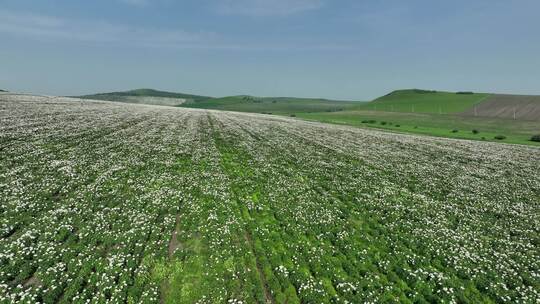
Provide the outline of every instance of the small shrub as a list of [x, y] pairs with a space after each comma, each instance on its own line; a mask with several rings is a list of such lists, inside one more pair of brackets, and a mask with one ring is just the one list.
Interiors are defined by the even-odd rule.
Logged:
[[487, 139], [485, 137], [481, 137], [482, 141], [483, 140]]
[[400, 127], [400, 125], [398, 124], [396, 124], [395, 127]]
[[540, 142], [540, 134], [536, 134], [538, 135], [533, 135], [530, 140], [534, 142]]
[[296, 117], [296, 114], [290, 114], [290, 117]]
[[458, 133], [460, 131], [456, 129], [454, 129], [450, 132], [454, 133]]
[[388, 123], [384, 121], [383, 120], [380, 124], [382, 125], [386, 125]]
[[415, 93], [422, 94], [426, 94], [437, 93], [437, 91], [435, 90], [427, 90], [417, 89], [413, 89], [414, 94]]
[[473, 134], [477, 134], [480, 132], [476, 129], [473, 129], [472, 132]]
[[497, 135], [493, 138], [498, 140], [502, 140], [506, 139], [506, 136], [502, 135]]
[[363, 120], [362, 123], [367, 123], [372, 124], [376, 123], [376, 120]]
[[414, 129], [417, 129], [418, 127], [419, 126], [415, 126]]

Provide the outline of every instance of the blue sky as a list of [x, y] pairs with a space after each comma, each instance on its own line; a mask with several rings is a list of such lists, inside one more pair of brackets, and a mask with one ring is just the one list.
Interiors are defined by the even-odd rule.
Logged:
[[97, 0], [89, 1], [67, 0], [0, 0], [0, 89], [57, 95], [71, 95], [145, 87], [216, 96], [243, 94], [266, 96], [296, 96], [367, 100], [400, 88], [416, 88], [533, 94], [540, 94], [540, 0], [456, 0], [452, 1], [420, 0], [209, 0], [188, 1], [160, 0]]

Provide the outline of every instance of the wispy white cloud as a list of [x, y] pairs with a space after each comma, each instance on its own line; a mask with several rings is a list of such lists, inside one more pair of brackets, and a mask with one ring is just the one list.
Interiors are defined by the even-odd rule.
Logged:
[[92, 20], [69, 19], [31, 13], [0, 10], [0, 40], [11, 37], [30, 39], [38, 42], [81, 43], [103, 46], [141, 47], [152, 48], [186, 49], [241, 51], [345, 51], [357, 49], [355, 45], [334, 44], [328, 40], [321, 44], [317, 42], [310, 43], [306, 41], [296, 44], [288, 42], [283, 44], [278, 41], [248, 41], [238, 40], [215, 33], [202, 31], [196, 32], [179, 29], [142, 27]]
[[103, 21], [85, 21], [68, 19], [22, 12], [4, 11], [0, 10], [0, 33], [21, 37], [38, 39], [39, 40], [65, 40], [73, 42], [87, 42], [139, 46], [188, 45], [201, 42], [213, 36], [213, 33], [193, 32], [177, 29], [145, 28], [119, 24], [115, 24]]
[[323, 0], [221, 0], [217, 5], [218, 12], [225, 14], [251, 16], [255, 17], [266, 16], [285, 16], [307, 11], [319, 9], [324, 5]]

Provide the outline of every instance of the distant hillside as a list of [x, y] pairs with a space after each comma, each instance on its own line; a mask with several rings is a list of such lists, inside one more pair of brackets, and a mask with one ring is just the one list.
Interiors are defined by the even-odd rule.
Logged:
[[233, 96], [218, 98], [190, 94], [166, 92], [150, 89], [140, 89], [122, 92], [116, 92], [79, 96], [79, 98], [132, 103], [186, 107], [195, 108], [223, 110], [245, 112], [290, 115], [297, 113], [341, 111], [358, 105], [358, 102], [330, 100], [317, 98], [268, 97], [257, 97], [245, 95]]
[[427, 113], [444, 114], [450, 114], [463, 112], [471, 107], [475, 104], [483, 101], [490, 94], [466, 92], [447, 92], [426, 90], [414, 89], [397, 90], [359, 107], [358, 110], [370, 110], [396, 112]]
[[484, 101], [462, 112], [461, 114], [469, 116], [491, 117], [525, 120], [540, 120], [540, 96], [514, 95], [498, 94], [494, 94], [485, 99]]
[[0, 89], [0, 92], [9, 92], [6, 90]]
[[312, 112], [332, 112], [345, 110], [357, 106], [360, 102], [330, 100], [315, 98], [270, 97], [257, 97], [244, 95], [232, 96], [227, 97], [210, 99], [191, 103], [186, 103], [181, 106], [185, 107], [211, 109], [245, 112], [283, 114], [305, 113]]
[[540, 96], [511, 95], [465, 92], [450, 92], [415, 89], [397, 90], [367, 103], [363, 102], [344, 101], [315, 98], [273, 97], [259, 97], [244, 95], [216, 98], [198, 95], [160, 91], [151, 89], [137, 89], [132, 91], [104, 93], [81, 96], [79, 98], [133, 103], [220, 110], [287, 115], [299, 113], [335, 112], [354, 110], [359, 111], [371, 111], [434, 114], [445, 114], [527, 120], [540, 120]]
[[438, 114], [448, 114], [470, 116], [528, 120], [540, 120], [540, 96], [513, 95], [505, 94], [493, 94], [466, 92], [446, 92], [429, 90], [411, 89], [406, 90], [397, 90], [376, 99], [364, 105], [359, 106], [354, 110], [363, 110], [393, 112], [415, 113]]
[[185, 103], [194, 102], [210, 99], [211, 97], [189, 94], [168, 92], [149, 89], [139, 89], [121, 92], [102, 93], [90, 95], [78, 96], [78, 98], [121, 102], [158, 105], [177, 106]]

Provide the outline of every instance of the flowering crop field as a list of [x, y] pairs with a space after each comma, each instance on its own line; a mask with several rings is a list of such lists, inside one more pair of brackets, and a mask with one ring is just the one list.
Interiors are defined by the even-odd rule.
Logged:
[[253, 114], [126, 104], [73, 99], [0, 94], [0, 303], [472, 303], [540, 303], [540, 148], [404, 135]]

